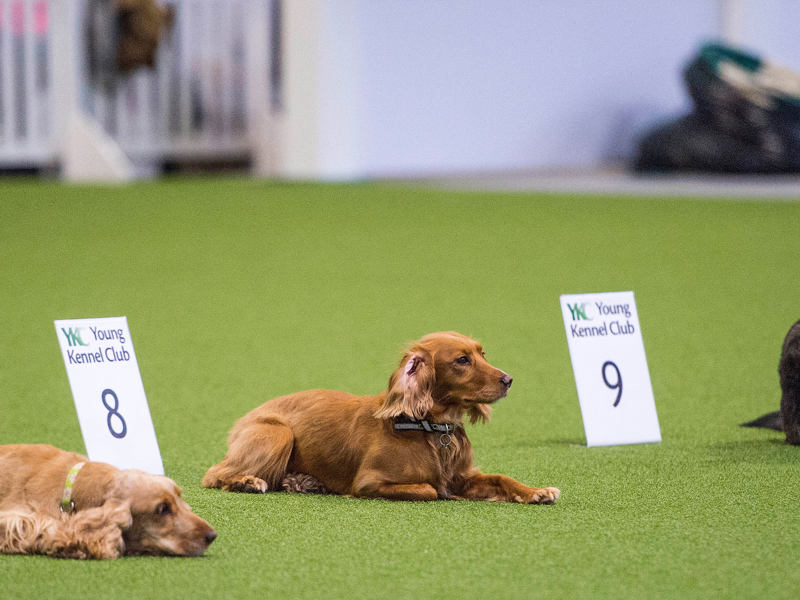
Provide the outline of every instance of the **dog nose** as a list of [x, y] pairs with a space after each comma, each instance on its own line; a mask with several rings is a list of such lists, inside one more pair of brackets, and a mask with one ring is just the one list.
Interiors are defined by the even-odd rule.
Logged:
[[507, 374], [506, 375], [505, 373], [501, 379], [501, 383], [507, 387], [505, 388], [510, 388], [511, 385], [513, 381], [513, 378]]
[[205, 538], [204, 538], [207, 544], [209, 545], [215, 540], [217, 536], [217, 532], [214, 530], [210, 530], [210, 531], [206, 533]]

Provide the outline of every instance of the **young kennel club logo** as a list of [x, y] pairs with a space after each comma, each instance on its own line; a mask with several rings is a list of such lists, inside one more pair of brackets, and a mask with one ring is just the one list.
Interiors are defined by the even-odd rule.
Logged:
[[588, 446], [653, 442], [660, 441], [661, 437], [633, 292], [561, 295], [562, 312]]
[[83, 328], [77, 327], [79, 328], [63, 328], [61, 329], [67, 340], [69, 346], [88, 346], [89, 344], [83, 341], [81, 336], [81, 332]]
[[105, 462], [122, 469], [135, 468], [154, 474], [164, 475], [160, 453], [126, 317], [106, 318], [56, 321], [55, 326], [88, 456], [91, 460]]
[[587, 303], [576, 304], [577, 303], [573, 305], [567, 304], [572, 316], [573, 321], [576, 320], [593, 320], [588, 318], [586, 314], [586, 309]]

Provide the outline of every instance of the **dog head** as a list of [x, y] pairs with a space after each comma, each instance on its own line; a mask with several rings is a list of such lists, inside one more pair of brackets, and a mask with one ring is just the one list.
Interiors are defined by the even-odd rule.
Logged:
[[118, 27], [118, 35], [116, 55], [116, 63], [118, 70], [122, 73], [127, 73], [138, 67], [155, 67], [156, 56], [159, 45], [166, 32], [171, 28], [174, 20], [174, 8], [161, 6], [154, 0], [116, 0], [116, 16]]
[[428, 335], [413, 344], [405, 353], [399, 367], [390, 378], [383, 404], [376, 414], [377, 418], [390, 418], [404, 414], [419, 419], [433, 411], [467, 413], [473, 423], [479, 420], [485, 421], [490, 417], [491, 409], [489, 405], [506, 396], [513, 378], [487, 362], [481, 344], [456, 332], [442, 332]]
[[124, 529], [125, 554], [201, 556], [218, 535], [205, 520], [194, 514], [189, 506], [181, 497], [181, 490], [172, 480], [166, 477], [153, 475], [133, 469], [117, 471], [109, 498], [109, 502], [129, 506], [131, 520], [130, 526]]

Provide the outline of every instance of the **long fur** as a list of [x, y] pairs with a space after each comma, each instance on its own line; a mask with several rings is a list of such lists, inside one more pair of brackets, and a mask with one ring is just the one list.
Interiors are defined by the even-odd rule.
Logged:
[[123, 532], [130, 528], [132, 520], [128, 506], [116, 505], [89, 509], [71, 516], [64, 514], [57, 518], [41, 514], [17, 512], [0, 512], [0, 553], [17, 554], [42, 554], [59, 558], [92, 559], [108, 560], [120, 557], [124, 551]]
[[[0, 554], [41, 554], [59, 558], [90, 559], [114, 559], [128, 554], [201, 555], [216, 536], [216, 532], [180, 498], [180, 490], [172, 480], [134, 470], [120, 470], [106, 464], [88, 461], [86, 457], [45, 445], [0, 445]], [[78, 462], [86, 463], [78, 474], [73, 487], [74, 512], [65, 515], [60, 509], [60, 502], [67, 473]]]
[[401, 361], [401, 366], [391, 376], [383, 404], [375, 413], [377, 419], [386, 419], [404, 415], [416, 418], [422, 418], [430, 411], [434, 404], [432, 394], [435, 381], [435, 371], [431, 355], [423, 349], [408, 350]]
[[[311, 390], [274, 398], [238, 420], [229, 434], [227, 455], [220, 463], [210, 468], [203, 479], [203, 486], [237, 492], [263, 493], [267, 491], [326, 492], [360, 497], [398, 500], [475, 499], [529, 503], [553, 503], [560, 493], [556, 488], [531, 488], [503, 475], [482, 475], [473, 465], [473, 451], [462, 423], [465, 415], [473, 422], [489, 420], [492, 403], [505, 396], [513, 380], [487, 362], [479, 343], [453, 331], [428, 335], [410, 346], [391, 375], [385, 392], [369, 397], [328, 390]], [[402, 416], [455, 425], [455, 430], [449, 436], [422, 431], [394, 430], [394, 420]]]

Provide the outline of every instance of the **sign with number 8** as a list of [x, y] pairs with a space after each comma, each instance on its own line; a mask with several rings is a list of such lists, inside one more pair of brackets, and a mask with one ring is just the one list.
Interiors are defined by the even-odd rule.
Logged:
[[154, 474], [164, 475], [160, 453], [127, 321], [125, 317], [55, 321], [56, 329], [87, 453], [92, 461], [106, 462], [119, 468], [135, 468]]

